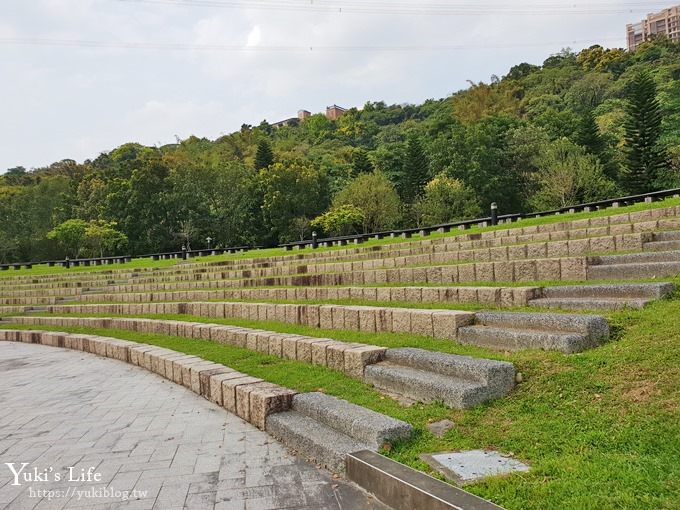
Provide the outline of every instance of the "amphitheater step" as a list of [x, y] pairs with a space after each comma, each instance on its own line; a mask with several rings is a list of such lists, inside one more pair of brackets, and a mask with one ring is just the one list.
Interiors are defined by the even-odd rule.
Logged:
[[651, 301], [669, 296], [674, 291], [674, 284], [670, 282], [657, 283], [598, 285], [586, 285], [547, 287], [543, 289], [543, 297], [528, 301], [531, 306], [559, 308], [577, 310], [586, 310], [590, 309], [603, 310], [616, 310], [626, 308], [640, 309]]
[[680, 241], [680, 231], [676, 230], [677, 231], [670, 231], [658, 232], [653, 234], [653, 239], [656, 243], [656, 241]]
[[648, 242], [643, 244], [643, 250], [647, 252], [664, 251], [676, 250], [680, 250], [680, 240], [668, 240], [664, 241], [654, 241]]
[[578, 333], [553, 333], [549, 332], [479, 326], [463, 327], [459, 332], [459, 342], [463, 344], [470, 344], [492, 349], [513, 351], [527, 349], [558, 350], [567, 353], [579, 352], [592, 346], [586, 335]]
[[673, 262], [660, 262], [630, 263], [599, 265], [588, 266], [587, 271], [587, 280], [619, 280], [643, 278], [663, 278], [672, 277], [680, 273], [680, 260]]
[[476, 314], [476, 325], [458, 329], [458, 340], [462, 343], [503, 350], [517, 350], [527, 348], [557, 350], [567, 353], [578, 352], [598, 345], [609, 337], [609, 326], [603, 317], [588, 315], [576, 315], [541, 313], [515, 313], [481, 312]]
[[546, 308], [554, 308], [570, 310], [619, 310], [628, 308], [631, 309], [641, 309], [649, 303], [653, 299], [637, 298], [606, 298], [602, 297], [592, 298], [584, 298], [541, 298], [533, 300], [529, 303], [532, 306]]
[[333, 471], [344, 471], [345, 454], [365, 449], [375, 451], [387, 443], [409, 437], [412, 433], [412, 427], [406, 423], [322, 393], [307, 393], [294, 396], [291, 410], [267, 416], [266, 431], [298, 452]]
[[389, 349], [385, 356], [385, 361], [367, 366], [364, 373], [365, 381], [384, 391], [418, 401], [428, 402], [438, 400], [451, 407], [460, 408], [469, 408], [491, 399], [503, 396], [513, 388], [515, 371], [511, 363], [433, 352], [412, 348]]

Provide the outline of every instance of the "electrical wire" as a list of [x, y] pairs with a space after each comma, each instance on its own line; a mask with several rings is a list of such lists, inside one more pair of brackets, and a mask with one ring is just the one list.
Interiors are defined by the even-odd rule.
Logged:
[[203, 51], [226, 52], [368, 52], [372, 51], [391, 52], [407, 52], [458, 51], [476, 49], [494, 49], [532, 47], [553, 47], [557, 46], [597, 44], [605, 42], [619, 41], [619, 38], [591, 40], [577, 40], [557, 42], [522, 42], [510, 43], [506, 42], [486, 44], [480, 42], [463, 44], [439, 45], [382, 45], [332, 46], [300, 45], [262, 46], [172, 43], [76, 40], [60, 39], [26, 38], [0, 38], [0, 46], [13, 46], [75, 47], [82, 48], [172, 51]]
[[606, 3], [602, 4], [592, 3], [573, 4], [555, 3], [518, 4], [502, 5], [478, 3], [462, 3], [458, 4], [368, 1], [344, 0], [339, 1], [319, 0], [284, 0], [280, 1], [266, 0], [114, 0], [118, 2], [195, 7], [206, 7], [236, 9], [323, 12], [330, 12], [354, 14], [399, 14], [441, 16], [476, 15], [485, 15], [496, 14], [526, 16], [531, 15], [595, 15], [622, 14], [638, 12], [648, 13], [650, 9], [661, 9], [667, 6], [665, 2], [647, 2]]

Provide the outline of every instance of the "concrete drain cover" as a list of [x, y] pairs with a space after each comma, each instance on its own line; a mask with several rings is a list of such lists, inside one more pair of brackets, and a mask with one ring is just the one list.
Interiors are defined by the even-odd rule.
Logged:
[[529, 466], [498, 452], [481, 450], [471, 450], [459, 452], [450, 452], [422, 455], [421, 459], [449, 479], [455, 481], [461, 485], [475, 482], [489, 476], [502, 475], [520, 471], [529, 471]]

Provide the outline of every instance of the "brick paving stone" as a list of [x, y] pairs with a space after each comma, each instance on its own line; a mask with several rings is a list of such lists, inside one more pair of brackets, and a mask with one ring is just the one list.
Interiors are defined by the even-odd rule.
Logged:
[[[0, 452], [0, 508], [15, 509], [200, 509], [358, 509], [384, 510], [383, 506], [355, 486], [337, 479], [289, 453], [286, 448], [258, 429], [187, 389], [139, 367], [81, 352], [33, 344], [0, 342]], [[49, 482], [33, 481], [14, 486], [12, 473], [4, 463], [20, 464], [29, 463], [26, 469], [48, 470]], [[101, 482], [83, 480], [67, 481], [68, 467], [73, 467], [75, 474], [86, 473], [90, 467], [101, 476]], [[53, 491], [51, 499], [39, 490]], [[63, 477], [58, 483], [53, 476], [57, 472]], [[106, 498], [106, 489], [113, 494]]]

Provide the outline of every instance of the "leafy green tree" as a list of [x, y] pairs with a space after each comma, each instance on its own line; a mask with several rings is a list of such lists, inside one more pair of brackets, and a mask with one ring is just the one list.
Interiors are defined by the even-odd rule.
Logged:
[[565, 138], [561, 138], [546, 145], [536, 159], [535, 163], [538, 169], [534, 176], [536, 183], [536, 191], [529, 201], [535, 210], [544, 210], [598, 200], [613, 196], [617, 192], [615, 183], [606, 177], [601, 164], [595, 156], [586, 153], [584, 149]]
[[626, 110], [627, 116], [625, 124], [626, 166], [625, 184], [629, 192], [635, 194], [647, 192], [654, 190], [654, 182], [667, 167], [667, 155], [659, 143], [661, 132], [662, 115], [654, 80], [648, 72], [637, 72], [629, 84], [627, 96], [628, 102]]
[[312, 228], [318, 228], [328, 235], [332, 236], [356, 234], [365, 222], [365, 215], [361, 209], [351, 204], [344, 204], [331, 209], [322, 215], [312, 220], [311, 224]]
[[432, 225], [451, 222], [456, 220], [479, 217], [482, 211], [478, 205], [473, 191], [458, 180], [441, 173], [434, 177], [425, 187], [423, 196], [416, 202], [415, 207], [419, 225]]
[[78, 219], [70, 219], [55, 227], [47, 233], [47, 238], [58, 242], [63, 248], [68, 256], [75, 258], [79, 256], [81, 250], [87, 239], [87, 230], [88, 224], [84, 220]]
[[274, 156], [272, 148], [270, 142], [265, 138], [263, 138], [258, 142], [254, 165], [256, 170], [260, 170], [268, 167], [274, 163]]
[[362, 227], [364, 233], [379, 231], [396, 227], [401, 219], [401, 202], [394, 186], [382, 172], [375, 172], [370, 174], [362, 174], [353, 180], [334, 198], [333, 203], [334, 209], [347, 204], [353, 206], [362, 211], [364, 217]]
[[92, 220], [86, 225], [85, 234], [87, 244], [91, 247], [92, 251], [95, 256], [103, 257], [105, 252], [111, 253], [120, 249], [127, 243], [127, 236], [115, 228], [117, 226], [116, 222], [109, 222], [102, 220]]
[[318, 215], [326, 206], [328, 202], [327, 189], [324, 176], [314, 167], [302, 161], [292, 161], [288, 162], [277, 162], [267, 168], [260, 170], [259, 179], [263, 195], [262, 211], [265, 222], [271, 236], [280, 242], [290, 241], [298, 238], [298, 231], [293, 223], [294, 219], [304, 217], [309, 219]]

